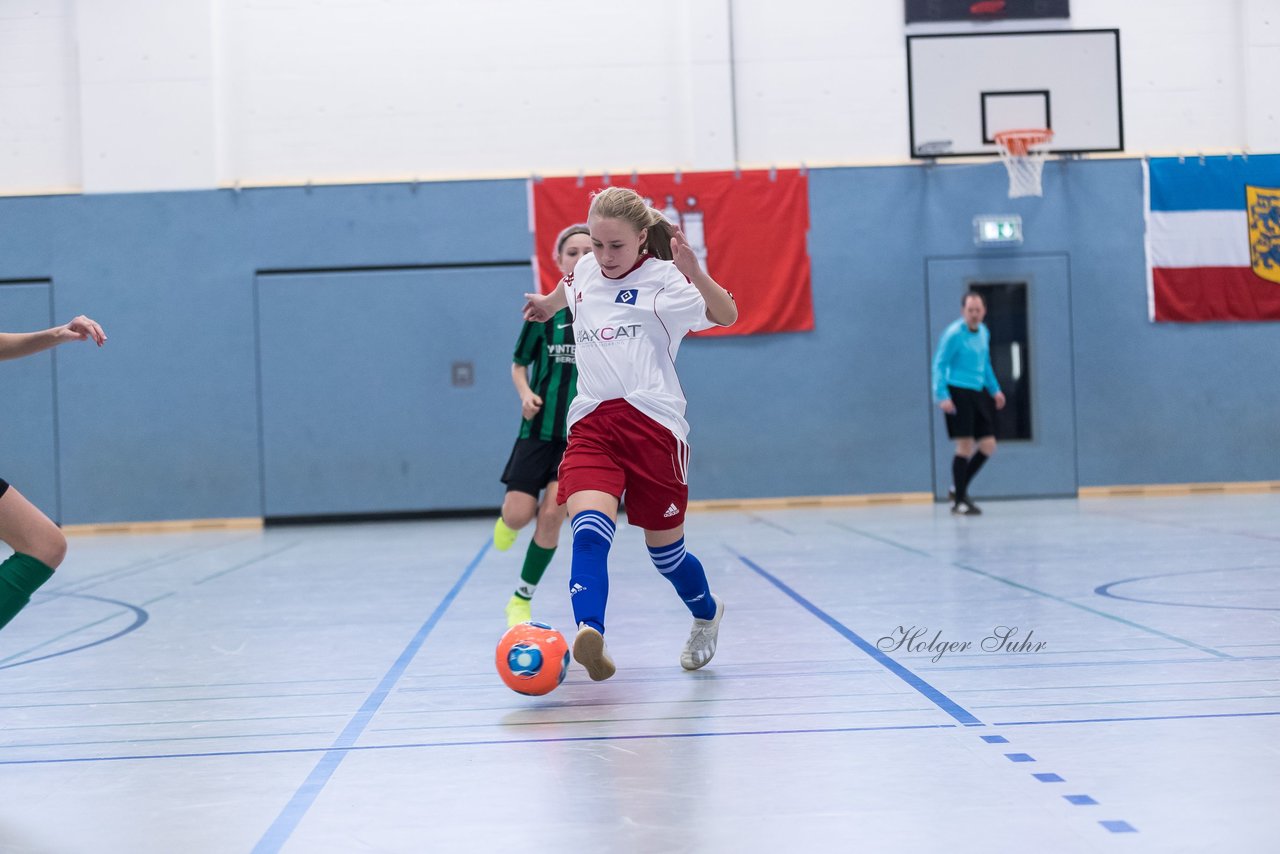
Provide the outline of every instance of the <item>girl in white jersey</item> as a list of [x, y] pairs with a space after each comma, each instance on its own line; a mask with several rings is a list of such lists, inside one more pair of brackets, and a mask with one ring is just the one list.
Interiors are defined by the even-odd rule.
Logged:
[[688, 332], [734, 323], [738, 315], [732, 296], [703, 271], [686, 237], [632, 190], [616, 187], [594, 194], [587, 219], [593, 249], [550, 295], [527, 294], [525, 318], [544, 321], [568, 305], [573, 316], [578, 374], [577, 395], [569, 411], [570, 438], [559, 472], [559, 501], [566, 503], [574, 532], [570, 592], [577, 628], [572, 655], [597, 682], [611, 677], [616, 669], [604, 643], [604, 617], [608, 588], [607, 561], [621, 498], [625, 492], [629, 523], [642, 528], [654, 566], [669, 579], [695, 619], [681, 656], [681, 666], [690, 671], [706, 665], [714, 654], [724, 603], [710, 592], [701, 563], [685, 550], [683, 524], [687, 501], [688, 425], [684, 418], [685, 400], [674, 365], [680, 342]]
[[[16, 489], [0, 478], [0, 539], [14, 549], [14, 553], [0, 565], [0, 628], [4, 627], [28, 602], [31, 595], [50, 578], [66, 554], [66, 539], [58, 527]], [[78, 316], [67, 324], [42, 331], [29, 333], [0, 333], [0, 360], [18, 358], [40, 352], [69, 341], [92, 339], [100, 347], [107, 339], [100, 325], [85, 316]]]

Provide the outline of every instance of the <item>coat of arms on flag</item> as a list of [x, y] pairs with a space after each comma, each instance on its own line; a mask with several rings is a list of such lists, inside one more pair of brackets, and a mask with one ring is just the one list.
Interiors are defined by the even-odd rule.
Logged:
[[1246, 186], [1251, 267], [1257, 276], [1280, 285], [1280, 188], [1269, 188]]

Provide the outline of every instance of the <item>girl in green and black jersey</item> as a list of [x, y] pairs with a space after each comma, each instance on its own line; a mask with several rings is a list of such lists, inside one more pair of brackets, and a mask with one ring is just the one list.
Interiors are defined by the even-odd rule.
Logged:
[[[531, 599], [555, 552], [566, 513], [564, 505], [557, 504], [558, 468], [567, 444], [567, 410], [576, 392], [577, 374], [574, 353], [575, 346], [570, 314], [566, 307], [546, 322], [525, 322], [516, 344], [511, 377], [520, 399], [523, 423], [501, 480], [508, 488], [494, 531], [495, 548], [506, 551], [514, 544], [519, 530], [537, 517], [536, 527], [525, 557], [519, 582], [506, 608], [508, 627], [531, 619]], [[554, 254], [555, 263], [564, 275], [571, 275], [579, 259], [592, 251], [587, 226], [573, 225], [558, 234]]]

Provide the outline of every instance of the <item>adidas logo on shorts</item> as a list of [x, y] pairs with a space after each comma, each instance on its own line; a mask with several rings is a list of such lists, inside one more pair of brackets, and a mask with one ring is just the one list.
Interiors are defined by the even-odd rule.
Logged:
[[577, 594], [586, 590], [586, 588], [580, 584], [576, 583], [571, 586], [570, 593], [571, 597]]
[[680, 512], [676, 505], [673, 502], [669, 507], [664, 514], [664, 518], [668, 518], [676, 515]]

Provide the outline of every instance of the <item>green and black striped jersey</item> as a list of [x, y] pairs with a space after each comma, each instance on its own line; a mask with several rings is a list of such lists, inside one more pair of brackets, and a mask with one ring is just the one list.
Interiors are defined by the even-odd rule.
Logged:
[[543, 407], [533, 419], [521, 422], [520, 438], [532, 438], [548, 441], [567, 439], [567, 410], [576, 393], [577, 376], [574, 338], [570, 312], [566, 307], [544, 323], [526, 321], [518, 339], [513, 360], [515, 364], [530, 367], [529, 386], [543, 401]]

